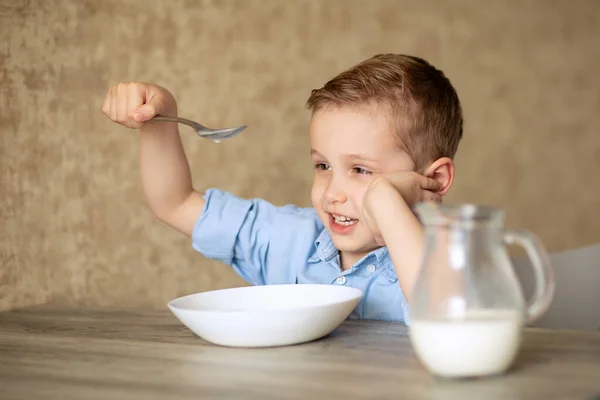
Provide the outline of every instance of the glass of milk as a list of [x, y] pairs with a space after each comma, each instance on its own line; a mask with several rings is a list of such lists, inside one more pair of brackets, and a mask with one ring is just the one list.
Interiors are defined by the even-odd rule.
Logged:
[[[546, 250], [536, 236], [526, 231], [503, 229], [503, 211], [495, 208], [472, 205], [437, 205], [423, 203], [416, 205], [416, 210], [424, 226], [426, 241], [420, 270], [410, 303], [410, 318], [409, 329], [411, 341], [418, 357], [427, 370], [436, 376], [447, 378], [479, 377], [503, 373], [511, 366], [519, 349], [524, 325], [534, 321], [543, 315], [553, 299], [555, 282]], [[506, 247], [511, 244], [517, 244], [524, 247], [534, 267], [536, 279], [536, 289], [533, 297], [527, 304], [524, 300], [520, 284], [514, 272]]]

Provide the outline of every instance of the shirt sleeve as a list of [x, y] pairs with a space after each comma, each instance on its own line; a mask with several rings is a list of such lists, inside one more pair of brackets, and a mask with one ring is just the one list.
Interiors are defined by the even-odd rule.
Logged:
[[235, 272], [252, 285], [261, 285], [269, 283], [294, 283], [297, 275], [297, 266], [293, 264], [306, 262], [306, 254], [311, 243], [297, 245], [300, 238], [315, 238], [314, 233], [317, 228], [311, 210], [289, 205], [278, 207], [262, 199], [243, 199], [218, 189], [210, 189], [205, 192], [205, 206], [192, 232], [192, 247], [207, 258], [214, 259], [232, 266]]

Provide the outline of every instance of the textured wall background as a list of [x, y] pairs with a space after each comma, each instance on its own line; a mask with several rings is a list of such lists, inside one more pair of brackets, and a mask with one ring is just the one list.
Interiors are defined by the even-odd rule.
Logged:
[[145, 80], [167, 86], [179, 100], [180, 114], [216, 127], [248, 123], [249, 129], [239, 138], [218, 145], [197, 139], [189, 129], [181, 127], [197, 187], [219, 186], [242, 196], [260, 196], [279, 204], [291, 202], [307, 205], [312, 172], [308, 157], [308, 114], [302, 107], [310, 91], [350, 65], [379, 52], [405, 52], [424, 57], [446, 72], [457, 88], [466, 114], [466, 134], [457, 159], [457, 180], [447, 200], [487, 203], [507, 209], [507, 225], [528, 228], [539, 234], [550, 250], [560, 250], [600, 241], [600, 187], [596, 178], [600, 162], [600, 44], [600, 2], [594, 0], [560, 1], [425, 1], [267, 0], [185, 1], [181, 0], [71, 1], [0, 0], [0, 310], [49, 301], [137, 307], [163, 307], [169, 299], [188, 293], [243, 284], [227, 267], [207, 260], [192, 250], [188, 239], [154, 220], [145, 206], [138, 178], [136, 133], [109, 122], [100, 111], [107, 86], [122, 80]]

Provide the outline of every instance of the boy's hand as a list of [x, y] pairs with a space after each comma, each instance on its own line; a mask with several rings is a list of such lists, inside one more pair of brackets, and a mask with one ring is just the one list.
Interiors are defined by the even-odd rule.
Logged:
[[171, 116], [176, 116], [177, 112], [177, 106], [176, 101], [172, 94], [166, 89], [156, 85], [138, 82], [123, 82], [109, 88], [108, 92], [104, 101], [102, 109], [103, 113], [111, 120], [129, 128], [140, 128], [144, 123], [158, 114], [163, 114]]
[[367, 192], [384, 181], [386, 181], [394, 187], [400, 194], [408, 206], [411, 207], [418, 202], [428, 201], [437, 203], [441, 202], [441, 196], [436, 192], [442, 189], [442, 184], [434, 179], [425, 176], [413, 171], [406, 171], [389, 174], [375, 178], [371, 183]]
[[388, 215], [395, 215], [392, 211], [403, 205], [410, 212], [414, 204], [424, 201], [429, 201], [437, 203], [441, 202], [441, 196], [435, 192], [442, 189], [442, 184], [435, 180], [411, 171], [407, 171], [380, 176], [374, 179], [370, 184], [363, 198], [362, 209], [363, 219], [373, 234], [378, 244], [383, 246], [385, 243], [377, 224], [378, 218], [384, 218]]

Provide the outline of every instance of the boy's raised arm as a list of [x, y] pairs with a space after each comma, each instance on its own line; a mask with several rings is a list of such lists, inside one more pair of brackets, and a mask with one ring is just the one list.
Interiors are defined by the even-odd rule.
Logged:
[[139, 129], [140, 135], [140, 172], [144, 193], [151, 210], [157, 218], [187, 235], [191, 235], [195, 224], [204, 207], [204, 197], [193, 188], [189, 166], [179, 134], [177, 123], [149, 121], [157, 114], [177, 116], [177, 102], [169, 91], [159, 86], [140, 82], [126, 82], [117, 84], [109, 89], [102, 108], [104, 114], [113, 121], [130, 128]]

